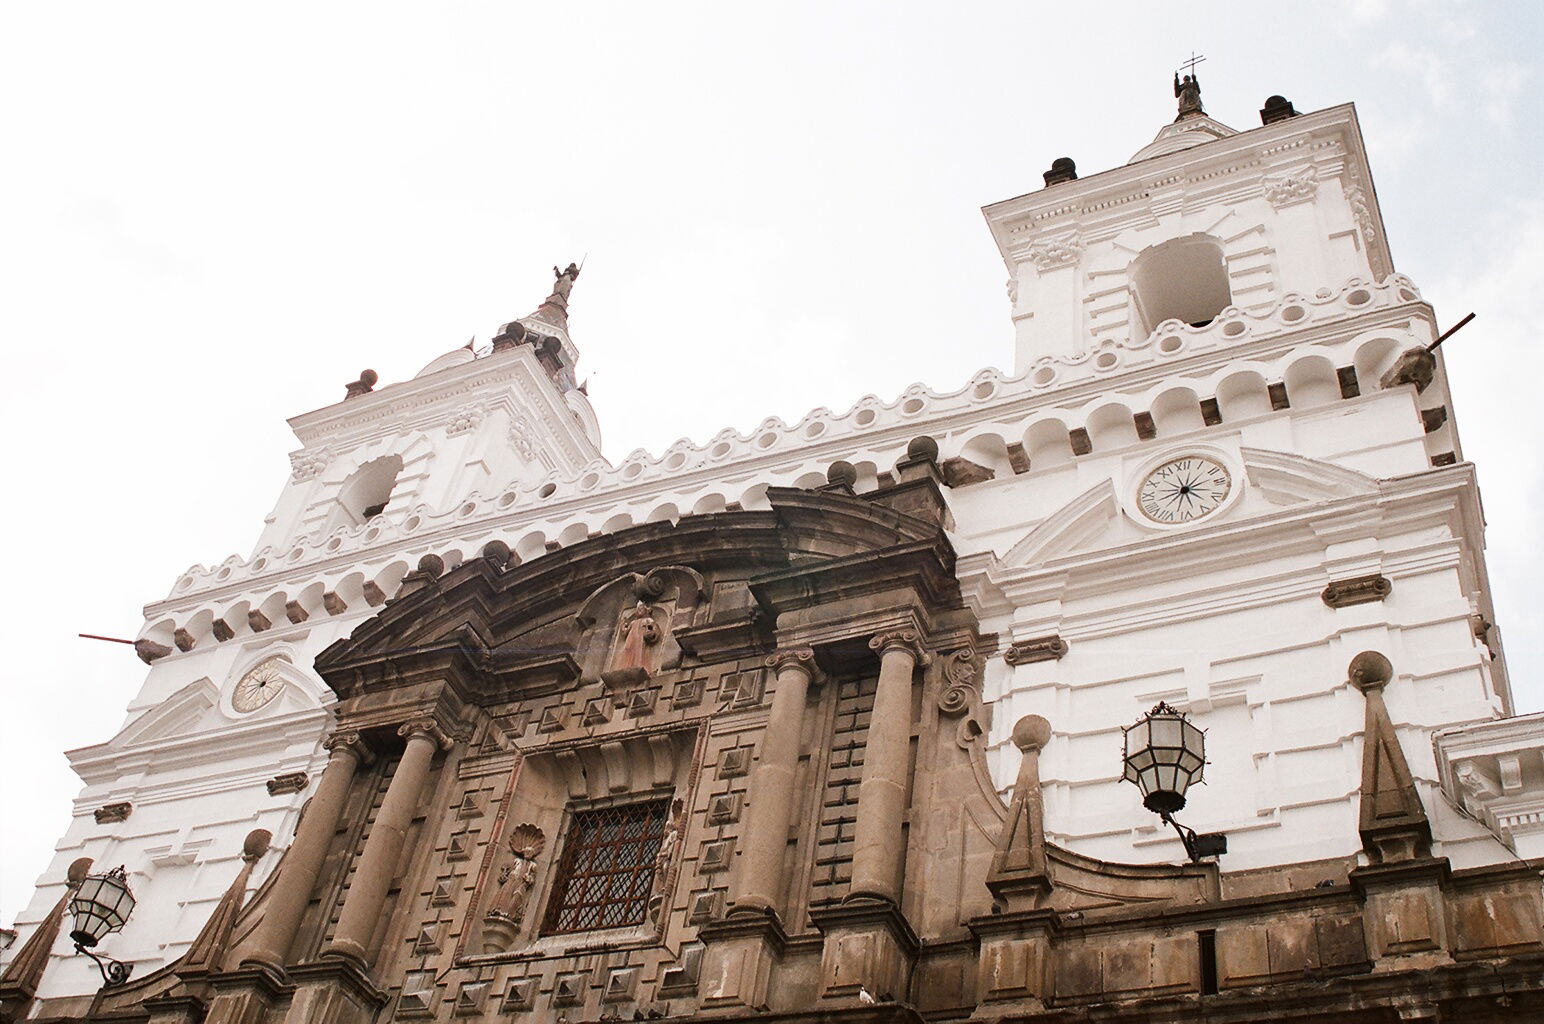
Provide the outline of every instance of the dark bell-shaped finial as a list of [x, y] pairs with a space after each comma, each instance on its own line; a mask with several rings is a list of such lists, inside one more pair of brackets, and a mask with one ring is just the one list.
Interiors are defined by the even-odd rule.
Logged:
[[1043, 174], [1046, 187], [1063, 182], [1078, 179], [1075, 162], [1070, 157], [1062, 157], [1053, 160], [1051, 168]]
[[1263, 125], [1268, 125], [1297, 116], [1299, 116], [1292, 103], [1284, 97], [1279, 95], [1271, 95], [1265, 102], [1259, 113]]

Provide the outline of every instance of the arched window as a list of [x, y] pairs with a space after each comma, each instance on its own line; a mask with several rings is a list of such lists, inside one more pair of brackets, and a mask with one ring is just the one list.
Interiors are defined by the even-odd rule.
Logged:
[[1194, 234], [1152, 246], [1138, 255], [1131, 265], [1130, 275], [1139, 321], [1144, 334], [1150, 333], [1162, 322], [1173, 318], [1194, 326], [1204, 326], [1232, 302], [1226, 263], [1220, 241], [1209, 236]]
[[340, 525], [358, 525], [380, 514], [386, 508], [396, 481], [403, 467], [402, 459], [394, 454], [375, 459], [363, 465], [347, 478], [340, 489], [330, 528], [335, 528]]

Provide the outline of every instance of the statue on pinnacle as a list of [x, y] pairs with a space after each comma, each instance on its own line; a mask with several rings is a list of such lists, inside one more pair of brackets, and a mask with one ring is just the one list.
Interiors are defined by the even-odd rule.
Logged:
[[1178, 101], [1178, 113], [1175, 120], [1178, 121], [1190, 116], [1199, 116], [1205, 113], [1201, 100], [1199, 80], [1194, 66], [1206, 58], [1193, 55], [1183, 66], [1186, 72], [1182, 81], [1180, 75], [1176, 70], [1174, 77], [1174, 94]]
[[574, 283], [579, 275], [580, 269], [577, 265], [571, 262], [566, 269], [560, 270], [554, 265], [555, 281], [552, 292], [547, 299], [544, 304], [553, 303], [566, 310], [567, 302]]

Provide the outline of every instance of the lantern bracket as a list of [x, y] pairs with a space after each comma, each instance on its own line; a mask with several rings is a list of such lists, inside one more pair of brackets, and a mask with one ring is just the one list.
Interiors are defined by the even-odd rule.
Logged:
[[1192, 863], [1199, 863], [1203, 858], [1219, 856], [1227, 852], [1227, 838], [1225, 834], [1217, 833], [1199, 835], [1193, 830], [1177, 822], [1170, 813], [1161, 813], [1162, 820], [1173, 827], [1183, 842], [1187, 855]]
[[112, 988], [126, 984], [134, 966], [111, 958], [98, 955], [89, 948], [77, 942], [75, 946], [75, 950], [86, 955], [96, 963], [104, 980], [103, 989]]

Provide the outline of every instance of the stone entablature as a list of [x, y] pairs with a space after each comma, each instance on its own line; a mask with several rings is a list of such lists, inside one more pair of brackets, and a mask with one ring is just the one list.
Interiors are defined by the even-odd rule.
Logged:
[[1436, 732], [1433, 740], [1442, 793], [1501, 839], [1519, 858], [1544, 858], [1544, 712], [1527, 715], [1471, 724]]
[[[840, 458], [859, 467], [858, 490], [870, 489], [918, 432], [939, 436], [945, 460], [958, 456], [988, 461], [999, 477], [1022, 472], [1014, 452], [1032, 473], [1041, 468], [1034, 449], [1084, 430], [1097, 452], [1139, 441], [1132, 419], [1155, 408], [1158, 440], [1179, 430], [1203, 428], [1208, 414], [1196, 399], [1223, 394], [1217, 412], [1227, 430], [1242, 416], [1269, 412], [1264, 381], [1285, 381], [1310, 404], [1347, 394], [1343, 372], [1358, 385], [1354, 393], [1370, 394], [1399, 353], [1436, 335], [1429, 311], [1401, 278], [1376, 288], [1346, 286], [1341, 298], [1362, 292], [1370, 309], [1298, 331], [1257, 337], [1247, 330], [1238, 344], [1184, 351], [1146, 368], [1123, 368], [1118, 394], [1088, 358], [1073, 367], [1090, 379], [1035, 384], [1036, 370], [1015, 379], [987, 369], [961, 390], [940, 395], [917, 385], [888, 405], [866, 398], [839, 418], [817, 409], [791, 428], [771, 419], [747, 436], [725, 433], [704, 447], [682, 441], [656, 459], [637, 451], [616, 467], [595, 464], [566, 477], [550, 476], [490, 498], [478, 493], [454, 496], [448, 509], [413, 504], [352, 528], [300, 540], [288, 553], [263, 550], [247, 562], [234, 555], [212, 570], [195, 567], [178, 580], [171, 597], [148, 607], [145, 638], [170, 647], [179, 628], [195, 646], [224, 623], [233, 635], [246, 634], [249, 609], [261, 609], [268, 622], [279, 622], [292, 600], [308, 615], [380, 603], [422, 554], [436, 553], [454, 563], [496, 537], [523, 559], [637, 522], [659, 521], [731, 506], [756, 507], [766, 486], [809, 486], [823, 482], [826, 467]], [[1430, 456], [1455, 451], [1453, 431], [1447, 423], [1421, 437]], [[1441, 377], [1418, 397], [1422, 409], [1445, 406]], [[730, 492], [722, 477], [752, 472], [760, 479]], [[1191, 395], [1189, 414], [1164, 406], [1181, 393]], [[1225, 337], [1229, 321], [1192, 334]], [[1252, 406], [1241, 396], [1252, 388], [1261, 394]]]

